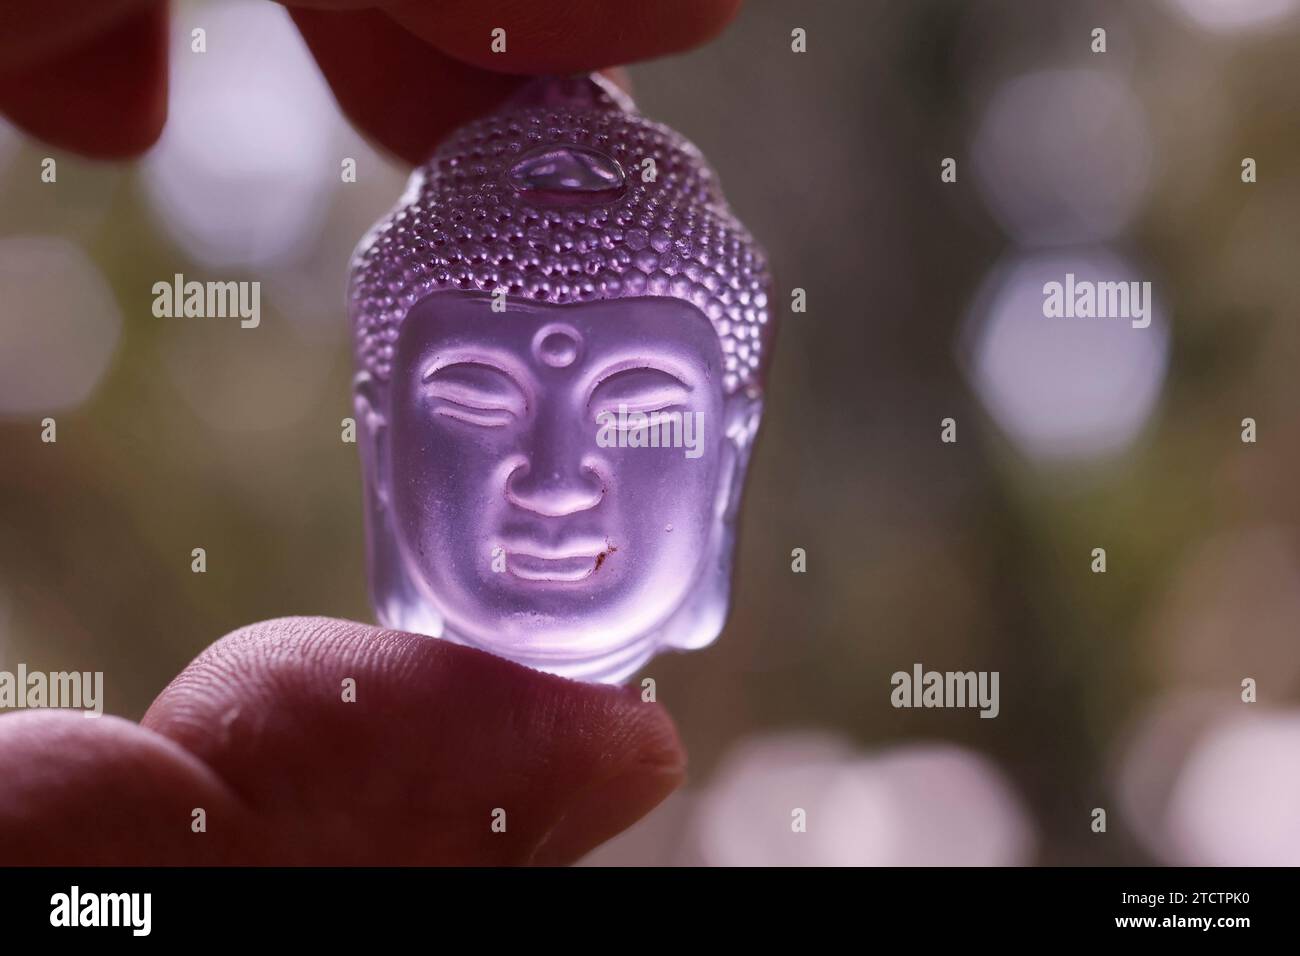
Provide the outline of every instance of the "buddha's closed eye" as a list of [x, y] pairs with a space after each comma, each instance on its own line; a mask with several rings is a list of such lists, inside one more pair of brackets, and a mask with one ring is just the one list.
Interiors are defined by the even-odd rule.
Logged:
[[424, 376], [425, 395], [433, 401], [432, 410], [435, 414], [473, 425], [488, 427], [500, 427], [510, 424], [525, 414], [528, 406], [523, 391], [510, 375], [501, 369], [480, 362], [459, 362], [435, 368]]
[[588, 406], [598, 419], [607, 414], [617, 416], [621, 410], [646, 414], [657, 411], [665, 411], [688, 403], [691, 388], [674, 374], [655, 367], [633, 367], [612, 372], [601, 379], [592, 391]]

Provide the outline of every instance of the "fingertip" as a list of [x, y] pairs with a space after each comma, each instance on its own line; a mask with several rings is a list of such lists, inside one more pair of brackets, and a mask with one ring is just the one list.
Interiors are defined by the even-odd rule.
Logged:
[[159, 138], [167, 117], [167, 12], [165, 4], [156, 2], [120, 18], [90, 39], [29, 65], [0, 74], [0, 111], [19, 127], [47, 143], [97, 159], [124, 159], [144, 152]]
[[686, 759], [667, 710], [624, 689], [563, 680], [447, 641], [325, 618], [287, 618], [249, 626], [220, 640], [196, 659], [162, 694], [144, 718], [144, 725], [176, 741], [209, 765], [280, 832], [281, 850], [296, 862], [449, 864], [567, 862], [633, 823], [680, 784]]
[[344, 114], [369, 138], [412, 165], [424, 163], [447, 132], [492, 110], [522, 84], [519, 78], [483, 71], [443, 55], [378, 10], [337, 10], [290, 8], [290, 13], [313, 54]]
[[686, 51], [714, 39], [736, 15], [742, 0], [661, 0], [655, 3], [624, 4], [614, 10], [601, 0], [506, 0], [488, 6], [476, 0], [449, 0], [435, 5], [417, 0], [405, 0], [389, 8], [393, 19], [437, 49], [458, 60], [483, 69], [515, 74], [561, 73], [594, 70]]

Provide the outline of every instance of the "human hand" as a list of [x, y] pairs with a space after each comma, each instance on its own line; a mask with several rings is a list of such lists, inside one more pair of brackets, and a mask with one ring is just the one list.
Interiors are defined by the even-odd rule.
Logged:
[[[530, 74], [585, 72], [690, 49], [715, 36], [733, 16], [741, 0], [669, 0], [621, 5], [616, 11], [598, 0], [294, 0], [287, 6], [347, 116], [366, 134], [410, 163], [422, 162], [445, 133], [491, 110]], [[57, 146], [100, 158], [125, 158], [144, 152], [159, 136], [167, 115], [167, 6], [164, 0], [7, 0], [0, 10], [0, 112], [30, 133]], [[506, 52], [490, 52], [491, 31], [499, 26], [507, 31]]]
[[[671, 721], [660, 708], [613, 689], [565, 682], [454, 645], [338, 621], [285, 619], [246, 627], [209, 648], [160, 696], [139, 726], [111, 716], [93, 722], [67, 712], [30, 712], [0, 717], [0, 842], [6, 863], [493, 863], [570, 861], [635, 821], [681, 783], [683, 758]], [[289, 9], [348, 117], [378, 142], [411, 162], [421, 162], [445, 132], [491, 109], [523, 81], [517, 74], [585, 71], [686, 49], [715, 35], [733, 15], [740, 0], [677, 0], [632, 6], [615, 17], [595, 0], [508, 0], [488, 6], [472, 1], [299, 0]], [[159, 136], [166, 116], [167, 7], [161, 0], [8, 0], [0, 14], [0, 113], [52, 144], [97, 157], [128, 157], [143, 151]], [[508, 30], [507, 53], [490, 53], [490, 31], [498, 25]], [[358, 681], [357, 704], [342, 703], [340, 681], [347, 675]], [[491, 811], [506, 810], [506, 833], [491, 831]], [[191, 831], [192, 811], [205, 809], [207, 833]]]
[[[634, 690], [567, 681], [441, 640], [327, 618], [284, 618], [243, 627], [207, 648], [156, 699], [139, 725], [109, 715], [93, 720], [71, 711], [28, 711], [0, 716], [0, 865], [109, 865], [254, 864], [303, 865], [489, 865], [570, 863], [636, 821], [681, 784], [685, 758], [671, 720], [659, 704], [643, 703]], [[344, 701], [344, 679], [355, 680], [355, 702]], [[198, 808], [204, 809], [205, 833], [191, 827]], [[492, 828], [498, 810], [504, 811], [504, 833]]]

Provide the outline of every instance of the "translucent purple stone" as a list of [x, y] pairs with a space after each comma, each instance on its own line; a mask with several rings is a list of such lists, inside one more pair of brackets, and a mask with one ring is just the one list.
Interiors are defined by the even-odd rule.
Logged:
[[668, 128], [639, 116], [623, 95], [597, 78], [548, 78], [532, 82], [498, 112], [456, 131], [416, 173], [398, 206], [363, 240], [354, 259], [349, 299], [358, 368], [355, 395], [365, 490], [369, 580], [378, 618], [386, 625], [455, 640], [552, 672], [590, 680], [624, 681], [661, 648], [698, 648], [715, 640], [726, 616], [738, 504], [762, 402], [762, 374], [771, 339], [768, 273], [763, 255], [723, 201], [714, 175], [692, 144]]

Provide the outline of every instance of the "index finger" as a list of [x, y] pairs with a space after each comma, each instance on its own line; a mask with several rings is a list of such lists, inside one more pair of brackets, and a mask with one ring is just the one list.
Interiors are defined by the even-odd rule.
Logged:
[[502, 0], [489, 4], [476, 0], [398, 0], [387, 7], [392, 18], [438, 50], [458, 60], [488, 70], [518, 74], [586, 72], [677, 53], [697, 47], [717, 36], [736, 14], [741, 0], [659, 0], [653, 3], [610, 3], [605, 0]]
[[[518, 74], [587, 72], [689, 50], [716, 37], [737, 13], [742, 0], [658, 0], [654, 2], [613, 4], [603, 0], [335, 0], [282, 0], [288, 7], [337, 12], [379, 9], [438, 51], [485, 70]], [[505, 31], [504, 42], [493, 46], [493, 30]]]
[[[350, 0], [295, 0], [290, 10], [345, 114], [372, 139], [412, 164], [423, 162], [442, 138], [458, 126], [493, 109], [521, 84], [520, 74], [586, 72], [688, 49], [715, 36], [735, 14], [741, 0], [675, 0], [612, 7], [594, 0], [505, 0], [487, 5], [476, 0], [402, 0], [379, 8]], [[493, 30], [504, 30], [503, 42], [493, 49]]]

